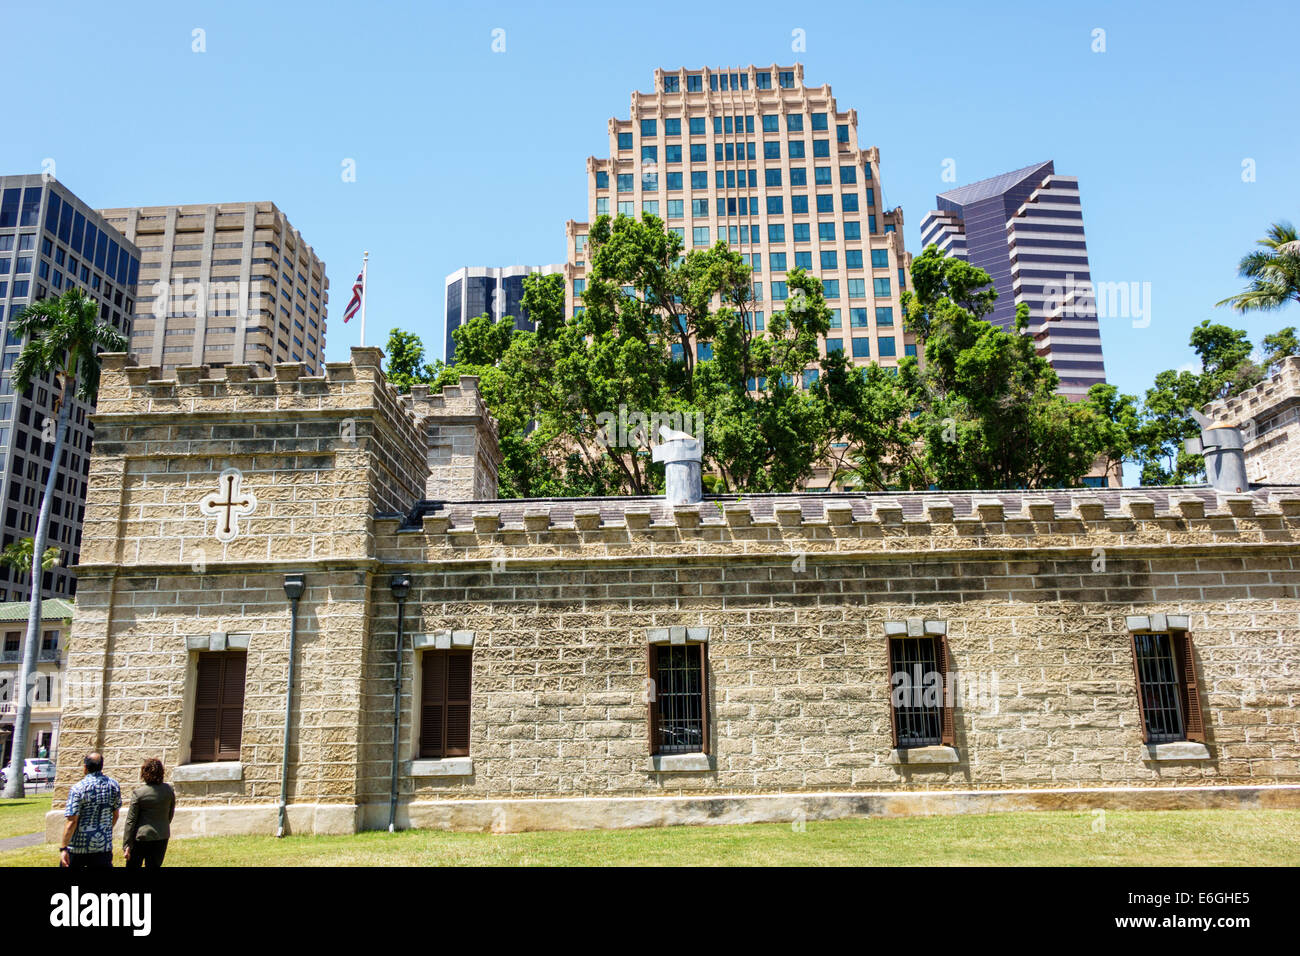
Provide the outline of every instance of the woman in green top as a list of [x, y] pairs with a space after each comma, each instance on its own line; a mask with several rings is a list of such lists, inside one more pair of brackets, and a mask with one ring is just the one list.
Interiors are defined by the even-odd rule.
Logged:
[[170, 834], [170, 825], [175, 809], [175, 795], [171, 786], [163, 782], [164, 770], [162, 761], [151, 757], [142, 765], [141, 778], [145, 785], [134, 792], [125, 825], [123, 843], [127, 868], [156, 868], [162, 864]]

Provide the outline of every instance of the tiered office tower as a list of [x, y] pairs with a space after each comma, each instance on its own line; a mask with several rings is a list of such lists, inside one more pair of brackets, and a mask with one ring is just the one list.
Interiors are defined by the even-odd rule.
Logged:
[[1084, 397], [1091, 385], [1105, 381], [1095, 297], [1091, 281], [1077, 178], [1056, 175], [1050, 160], [937, 195], [937, 208], [922, 221], [922, 245], [933, 244], [989, 272], [999, 296], [990, 321], [1005, 328], [1012, 326], [1017, 305], [1024, 301], [1030, 308], [1029, 334], [1034, 335], [1039, 354], [1047, 358], [1060, 377], [1059, 392], [1075, 399]]
[[[789, 66], [654, 71], [654, 92], [633, 92], [629, 117], [609, 119], [609, 157], [587, 159], [589, 221], [567, 223], [566, 305], [570, 313], [580, 307], [586, 273], [585, 248], [590, 221], [602, 214], [637, 216], [650, 211], [684, 238], [684, 249], [704, 248], [721, 239], [746, 256], [754, 271], [756, 327], [761, 329], [767, 313], [785, 308], [787, 268], [807, 268], [821, 279], [833, 318], [827, 348], [845, 350], [856, 365], [874, 362], [890, 368], [916, 347], [903, 330], [899, 295], [907, 283], [908, 259], [903, 246], [901, 208], [884, 208], [878, 148], [859, 144], [856, 110], [840, 110], [829, 86], [806, 87], [802, 65]], [[820, 472], [812, 487], [827, 478]]]
[[[53, 404], [58, 392], [49, 375], [34, 380], [25, 392], [16, 395], [11, 372], [24, 343], [11, 329], [12, 319], [28, 305], [40, 299], [59, 296], [72, 287], [79, 287], [98, 303], [101, 320], [130, 335], [140, 261], [137, 248], [61, 184], [40, 174], [0, 176], [0, 317], [3, 321], [3, 368], [0, 372], [0, 496], [5, 513], [0, 547], [34, 535], [42, 495], [52, 461], [53, 444], [43, 423], [58, 416]], [[42, 573], [42, 595], [72, 597], [77, 585], [70, 569], [79, 555], [93, 427], [87, 419], [94, 407], [73, 399], [67, 443], [62, 453], [50, 520], [48, 546], [61, 549], [58, 565]], [[0, 601], [30, 599], [29, 573], [3, 567], [0, 571]]]
[[565, 266], [559, 264], [540, 266], [478, 267], [464, 267], [448, 275], [445, 281], [444, 361], [454, 365], [454, 343], [451, 332], [467, 321], [487, 313], [497, 322], [506, 315], [514, 317], [514, 328], [532, 330], [533, 326], [522, 303], [524, 277], [532, 272], [547, 275], [564, 273]]
[[323, 372], [329, 282], [322, 262], [273, 202], [260, 202], [105, 209], [100, 214], [140, 247], [141, 279], [130, 349], [141, 363], [170, 372], [178, 366], [249, 364], [255, 375], [268, 375], [275, 363], [302, 362], [312, 375]]

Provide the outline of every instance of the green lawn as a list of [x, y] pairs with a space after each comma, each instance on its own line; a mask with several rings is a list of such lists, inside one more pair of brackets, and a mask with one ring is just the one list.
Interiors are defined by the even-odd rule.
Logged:
[[[1294, 866], [1300, 864], [1300, 811], [1215, 811], [1107, 812], [1102, 830], [1092, 812], [1046, 812], [810, 822], [802, 833], [787, 824], [692, 827], [614, 831], [548, 832], [498, 835], [433, 831], [371, 832], [345, 837], [245, 837], [178, 840], [169, 847], [167, 865], [249, 866], [414, 865], [898, 865], [1249, 865]], [[53, 865], [54, 848], [43, 846], [0, 853], [0, 866]]]
[[0, 838], [5, 838], [43, 831], [45, 826], [44, 818], [51, 808], [51, 795], [47, 794], [19, 799], [0, 799]]

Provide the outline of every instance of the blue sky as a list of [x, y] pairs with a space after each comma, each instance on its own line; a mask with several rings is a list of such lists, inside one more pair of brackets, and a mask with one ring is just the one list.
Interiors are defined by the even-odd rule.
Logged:
[[[3, 14], [8, 75], [30, 78], [31, 111], [19, 114], [22, 86], [11, 92], [12, 119], [0, 143], [0, 172], [35, 172], [53, 158], [57, 177], [93, 206], [272, 199], [325, 260], [332, 285], [327, 357], [343, 359], [358, 333], [340, 320], [363, 248], [371, 251], [368, 341], [381, 344], [392, 326], [415, 330], [438, 357], [444, 275], [460, 266], [562, 261], [566, 218], [585, 219], [585, 158], [607, 154], [606, 120], [628, 114], [631, 91], [650, 89], [653, 68], [804, 62], [808, 84], [830, 83], [841, 108], [857, 108], [861, 141], [881, 147], [885, 201], [905, 208], [907, 247], [919, 253], [919, 222], [944, 189], [944, 160], [953, 159], [958, 185], [1050, 158], [1060, 174], [1079, 176], [1094, 279], [1151, 284], [1150, 326], [1110, 318], [1101, 325], [1108, 377], [1127, 391], [1142, 391], [1157, 371], [1191, 361], [1187, 333], [1203, 317], [1239, 324], [1257, 339], [1284, 324], [1300, 324], [1300, 309], [1242, 320], [1212, 304], [1240, 288], [1234, 265], [1274, 219], [1300, 220], [1300, 146], [1295, 65], [1300, 13], [1289, 4], [1067, 4], [871, 3], [766, 4], [754, 1], [738, 5], [494, 4], [121, 3], [13, 5]], [[493, 29], [505, 30], [505, 53], [492, 52]], [[203, 29], [207, 52], [192, 52], [194, 29]], [[356, 160], [356, 182], [340, 176], [346, 159]], [[794, 30], [804, 30], [806, 51], [792, 52]], [[1254, 160], [1254, 182], [1243, 182], [1244, 160]], [[1105, 30], [1105, 52], [1094, 52], [1096, 29]]]

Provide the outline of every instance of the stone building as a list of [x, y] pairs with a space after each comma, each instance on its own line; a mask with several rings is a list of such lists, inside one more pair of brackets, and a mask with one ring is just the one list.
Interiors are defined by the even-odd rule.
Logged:
[[1300, 356], [1291, 356], [1282, 361], [1278, 369], [1268, 380], [1232, 398], [1216, 401], [1205, 407], [1204, 412], [1211, 419], [1235, 426], [1241, 430], [1246, 454], [1252, 467], [1249, 476], [1252, 481], [1279, 484], [1300, 483], [1300, 453], [1296, 452], [1300, 439]]
[[277, 365], [274, 378], [252, 378], [246, 366], [177, 368], [175, 381], [122, 355], [105, 356], [68, 674], [84, 690], [65, 706], [52, 835], [80, 753], [103, 749], [109, 772], [130, 781], [144, 758], [161, 755], [179, 795], [175, 834], [276, 833], [283, 792], [289, 832], [344, 832], [395, 825], [505, 830], [832, 818], [836, 816], [1059, 807], [1300, 806], [1300, 486], [1273, 484], [1229, 495], [1207, 487], [1039, 492], [763, 495], [672, 505], [662, 498], [491, 501], [496, 433], [470, 377], [439, 395], [399, 396], [384, 380], [379, 349], [365, 348], [309, 377], [299, 365]]

